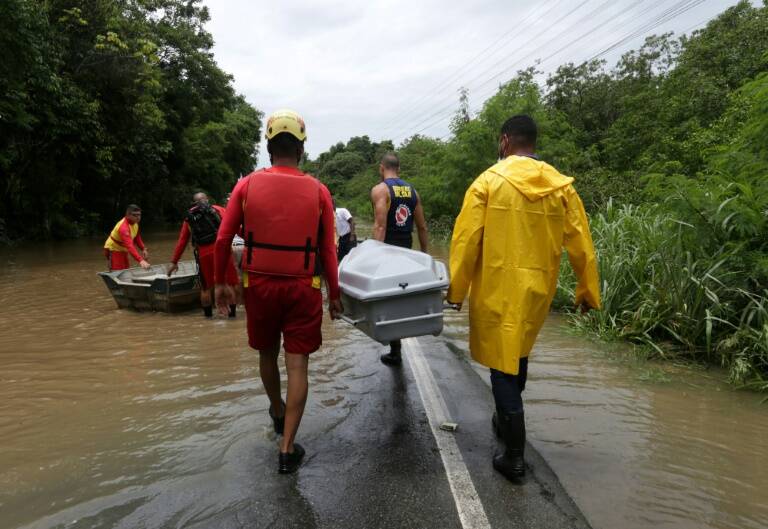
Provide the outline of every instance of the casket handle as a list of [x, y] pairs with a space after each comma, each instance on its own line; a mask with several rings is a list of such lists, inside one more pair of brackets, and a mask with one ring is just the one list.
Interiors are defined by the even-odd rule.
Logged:
[[375, 326], [380, 326], [395, 325], [410, 322], [443, 317], [442, 312], [438, 313], [434, 313], [415, 316], [397, 319], [390, 320], [380, 321], [375, 322]]
[[347, 323], [352, 325], [354, 326], [365, 321], [365, 318], [355, 319], [350, 318], [342, 313], [341, 318], [341, 319]]

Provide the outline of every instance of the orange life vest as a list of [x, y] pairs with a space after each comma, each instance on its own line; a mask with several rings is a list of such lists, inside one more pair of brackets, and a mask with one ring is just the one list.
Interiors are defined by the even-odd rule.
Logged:
[[255, 172], [249, 177], [244, 208], [244, 229], [245, 249], [242, 260], [242, 270], [256, 273], [285, 276], [314, 276], [316, 272], [321, 211], [321, 190], [319, 182], [313, 177], [297, 170], [291, 171], [274, 167]]

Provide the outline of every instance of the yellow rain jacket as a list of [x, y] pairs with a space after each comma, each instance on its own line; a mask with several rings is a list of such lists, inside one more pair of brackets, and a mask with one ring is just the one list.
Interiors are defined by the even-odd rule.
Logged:
[[575, 303], [600, 308], [599, 281], [594, 249], [583, 204], [572, 186], [573, 178], [562, 175], [552, 166], [528, 157], [509, 156], [480, 175], [468, 189], [453, 231], [450, 253], [451, 282], [447, 297], [450, 302], [461, 303], [469, 292], [470, 348], [473, 359], [486, 366], [510, 374], [518, 374], [520, 358], [527, 357], [548, 313], [556, 288], [562, 251], [564, 247], [578, 278]]

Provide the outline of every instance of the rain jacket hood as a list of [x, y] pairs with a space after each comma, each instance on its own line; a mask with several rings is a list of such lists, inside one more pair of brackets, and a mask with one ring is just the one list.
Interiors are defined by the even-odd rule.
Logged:
[[450, 283], [448, 301], [459, 304], [469, 294], [470, 348], [472, 357], [483, 365], [510, 374], [518, 374], [520, 358], [527, 357], [546, 318], [556, 289], [563, 249], [567, 250], [568, 258], [579, 280], [575, 292], [575, 303], [600, 308], [599, 280], [594, 250], [584, 207], [572, 185], [573, 179], [563, 175], [546, 163], [527, 157], [511, 156], [491, 167], [475, 180], [466, 193], [461, 211], [455, 223], [450, 252]]
[[535, 201], [569, 185], [575, 180], [571, 177], [564, 176], [549, 164], [530, 157], [513, 155], [508, 157], [491, 167], [488, 171], [500, 176], [512, 185], [530, 201]]

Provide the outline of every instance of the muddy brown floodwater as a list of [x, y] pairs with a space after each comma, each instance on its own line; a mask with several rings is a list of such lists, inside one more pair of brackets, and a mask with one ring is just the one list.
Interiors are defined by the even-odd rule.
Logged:
[[[165, 489], [194, 490], [225, 467], [225, 454], [243, 438], [255, 438], [265, 445], [275, 445], [265, 418], [268, 404], [259, 382], [255, 353], [247, 349], [243, 319], [206, 321], [196, 312], [174, 315], [119, 311], [99, 278], [101, 239], [22, 246], [0, 252], [0, 525], [4, 527], [130, 527], [127, 517]], [[718, 373], [677, 366], [637, 365], [616, 361], [605, 347], [569, 333], [562, 317], [550, 318], [535, 348], [526, 396], [528, 425], [532, 443], [549, 462], [593, 526], [600, 529], [657, 527], [758, 529], [768, 527], [768, 409], [760, 395], [732, 390]], [[356, 334], [347, 333], [345, 325], [324, 322], [325, 347], [311, 361], [312, 388], [308, 417], [343, 409], [354, 396], [345, 393], [344, 374], [354, 362]], [[191, 510], [204, 512], [238, 500], [238, 492], [218, 491], [204, 495], [190, 494], [189, 502], [163, 506], [163, 519], [146, 515], [140, 523], [148, 528], [180, 520]], [[448, 314], [443, 338], [457, 351], [467, 350], [466, 313]], [[170, 258], [175, 233], [145, 235], [155, 263]], [[435, 251], [444, 258], [445, 247]]]

